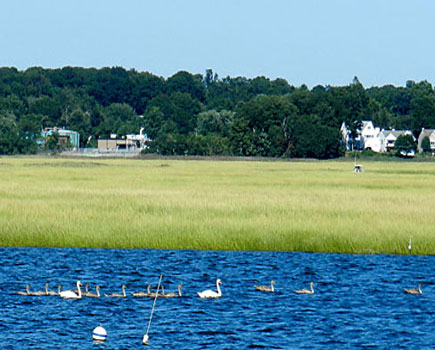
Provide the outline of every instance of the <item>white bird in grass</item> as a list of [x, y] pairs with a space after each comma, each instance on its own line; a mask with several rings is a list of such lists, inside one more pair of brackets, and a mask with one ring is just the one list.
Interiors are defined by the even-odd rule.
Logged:
[[218, 298], [222, 296], [222, 293], [220, 287], [219, 287], [222, 283], [220, 279], [217, 279], [216, 282], [217, 292], [216, 292], [212, 290], [206, 290], [202, 292], [197, 292], [198, 296], [201, 298]]
[[59, 296], [65, 299], [81, 299], [82, 297], [82, 293], [80, 287], [83, 284], [79, 281], [76, 282], [77, 290], [78, 292], [71, 290], [64, 291], [60, 292]]
[[412, 238], [411, 236], [408, 247], [410, 253], [411, 253], [412, 247]]
[[274, 292], [274, 287], [275, 281], [273, 280], [272, 279], [270, 287], [266, 285], [259, 286], [255, 285], [254, 286], [256, 290], [266, 292]]

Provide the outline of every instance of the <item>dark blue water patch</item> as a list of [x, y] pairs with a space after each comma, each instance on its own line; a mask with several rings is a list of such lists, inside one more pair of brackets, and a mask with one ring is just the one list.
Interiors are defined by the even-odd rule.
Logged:
[[[153, 298], [133, 298], [130, 292], [146, 290], [148, 283], [156, 287], [161, 273], [166, 292], [176, 292], [178, 284], [182, 284], [183, 298], [157, 299], [150, 331], [149, 349], [173, 348], [182, 349], [334, 349], [340, 348], [373, 349], [403, 348], [410, 349], [434, 348], [435, 340], [434, 323], [435, 279], [433, 272], [435, 256], [350, 255], [271, 252], [223, 252], [219, 251], [64, 249], [19, 248], [0, 248], [0, 349], [128, 349], [141, 347], [142, 338], [146, 331], [153, 302]], [[77, 280], [89, 284], [92, 291], [99, 284], [101, 294], [121, 293], [121, 284], [127, 285], [128, 298], [84, 298], [80, 300], [66, 300], [53, 296], [21, 296], [16, 293], [25, 290], [25, 285], [30, 283], [32, 291], [43, 290], [46, 282], [54, 291], [60, 283], [64, 289], [74, 289]], [[222, 279], [222, 298], [213, 300], [201, 300], [196, 293], [206, 289], [216, 290], [216, 278]], [[107, 343], [92, 341], [92, 330], [100, 324], [108, 331]], [[253, 285], [268, 284], [274, 279], [276, 293], [257, 292]], [[313, 295], [297, 295], [292, 291], [308, 287], [311, 281], [315, 282]], [[423, 295], [407, 295], [402, 289], [415, 287], [422, 282]]]

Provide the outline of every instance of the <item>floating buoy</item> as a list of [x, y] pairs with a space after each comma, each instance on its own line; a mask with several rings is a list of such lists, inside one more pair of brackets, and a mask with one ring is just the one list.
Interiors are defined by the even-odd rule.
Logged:
[[93, 331], [93, 336], [92, 334], [93, 340], [100, 341], [105, 341], [107, 337], [107, 333], [105, 329], [100, 325], [101, 326], [96, 327]]
[[149, 337], [146, 333], [143, 338], [143, 344], [146, 345], [148, 341]]

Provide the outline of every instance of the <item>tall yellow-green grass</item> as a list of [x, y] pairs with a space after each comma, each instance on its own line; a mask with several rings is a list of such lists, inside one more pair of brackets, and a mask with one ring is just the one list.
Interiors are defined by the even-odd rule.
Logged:
[[407, 254], [409, 240], [412, 236], [413, 254], [435, 254], [435, 164], [412, 162], [365, 162], [365, 173], [357, 174], [352, 172], [353, 162], [339, 161], [283, 162], [236, 161], [64, 159], [21, 157], [13, 158], [0, 158], [0, 246], [139, 248], [253, 250]]

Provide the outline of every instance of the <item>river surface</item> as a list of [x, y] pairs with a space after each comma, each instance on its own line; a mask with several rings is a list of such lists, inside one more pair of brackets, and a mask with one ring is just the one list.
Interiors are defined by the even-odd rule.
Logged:
[[[0, 349], [143, 349], [142, 339], [146, 331], [153, 303], [152, 298], [84, 298], [80, 300], [65, 300], [55, 296], [24, 296], [16, 294], [29, 283], [32, 291], [43, 290], [46, 282], [52, 291], [61, 283], [64, 289], [73, 289], [77, 280], [90, 283], [90, 290], [101, 284], [101, 293], [120, 293], [122, 283], [127, 285], [127, 294], [146, 289], [147, 284], [157, 285], [161, 273], [166, 292], [176, 291], [178, 283], [183, 285], [181, 298], [157, 298], [149, 334], [149, 349], [366, 349], [435, 349], [435, 299], [434, 256], [406, 256], [319, 254], [310, 253], [140, 250], [0, 248]], [[212, 300], [200, 299], [195, 293], [207, 289], [216, 289], [216, 278], [222, 279], [222, 298]], [[106, 343], [92, 341], [92, 330], [101, 324], [108, 334]], [[254, 288], [255, 284], [269, 284], [272, 279], [276, 281], [274, 293], [257, 292]], [[296, 295], [293, 290], [309, 287], [310, 280], [315, 282], [313, 295]], [[422, 283], [423, 295], [404, 294], [403, 287], [417, 287], [418, 282]]]

